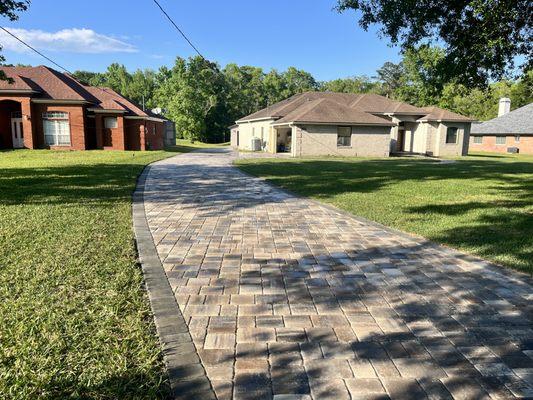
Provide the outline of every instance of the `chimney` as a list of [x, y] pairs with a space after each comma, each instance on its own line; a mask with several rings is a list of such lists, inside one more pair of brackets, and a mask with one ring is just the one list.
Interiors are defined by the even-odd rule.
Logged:
[[506, 114], [510, 112], [510, 110], [511, 100], [508, 98], [500, 98], [499, 103], [498, 113], [498, 117], [499, 117]]

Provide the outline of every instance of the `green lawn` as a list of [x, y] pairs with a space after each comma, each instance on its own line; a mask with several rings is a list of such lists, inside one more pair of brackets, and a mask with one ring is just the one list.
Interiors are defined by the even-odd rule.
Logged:
[[100, 151], [77, 152], [73, 151], [23, 150], [0, 152], [0, 399], [35, 399], [84, 398], [99, 399], [164, 398], [168, 392], [162, 361], [150, 314], [148, 301], [142, 286], [142, 273], [136, 262], [131, 213], [131, 196], [138, 175], [147, 163], [202, 146], [182, 143], [170, 151], [132, 152]]
[[329, 203], [350, 212], [401, 230], [418, 234], [432, 240], [516, 269], [533, 273], [533, 156], [486, 154], [473, 155], [459, 159], [455, 163], [447, 164], [421, 159], [394, 158], [380, 159], [349, 158], [285, 159], [241, 159], [236, 162], [241, 169], [251, 174], [264, 177], [282, 187], [305, 196]]

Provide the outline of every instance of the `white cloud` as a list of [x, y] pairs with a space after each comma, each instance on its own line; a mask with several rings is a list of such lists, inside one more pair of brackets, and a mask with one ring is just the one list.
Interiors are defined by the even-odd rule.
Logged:
[[[47, 32], [40, 30], [32, 30], [13, 28], [6, 28], [11, 32], [22, 40], [39, 50], [78, 53], [94, 53], [92, 54], [123, 52], [132, 53], [138, 51], [136, 47], [124, 41], [112, 37], [97, 33], [91, 29], [81, 28], [63, 29], [56, 32]], [[30, 50], [5, 32], [0, 31], [0, 44], [4, 49], [22, 53]]]

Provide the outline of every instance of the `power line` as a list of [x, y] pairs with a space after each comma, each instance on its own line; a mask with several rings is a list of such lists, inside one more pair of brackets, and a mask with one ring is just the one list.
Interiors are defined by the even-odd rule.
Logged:
[[38, 54], [61, 69], [67, 72], [72, 75], [74, 74], [67, 69], [57, 63], [30, 45], [15, 35], [8, 30], [1, 26], [0, 25], [0, 29], [1, 29], [8, 34]]
[[205, 60], [205, 58], [194, 45], [185, 34], [177, 25], [163, 8], [159, 3], [157, 0], [153, 0], [154, 2], [171, 23], [178, 31], [181, 35], [195, 51], [201, 58]]
[[[74, 73], [57, 63], [50, 58], [27, 43], [0, 25], [0, 29], [4, 31], [27, 47], [35, 52], [53, 64], [66, 72], [71, 75], [72, 79], [74, 77]], [[108, 95], [110, 95], [110, 93], [104, 88], [96, 86], [90, 86], [102, 91], [104, 93]]]

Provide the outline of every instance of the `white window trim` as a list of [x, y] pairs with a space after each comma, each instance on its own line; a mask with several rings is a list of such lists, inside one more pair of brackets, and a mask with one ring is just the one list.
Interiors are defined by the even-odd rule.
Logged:
[[[71, 138], [69, 112], [56, 111], [42, 113], [43, 131], [44, 141], [47, 146], [64, 146], [66, 147], [71, 146]], [[47, 132], [47, 130], [53, 126], [53, 132]], [[64, 138], [62, 143], [60, 137]], [[68, 142], [65, 140], [68, 136]]]
[[[107, 116], [109, 117], [104, 117], [104, 128], [107, 129], [114, 129], [118, 128], [118, 118], [115, 116]], [[110, 127], [107, 126], [107, 121], [109, 121], [112, 120], [114, 121], [114, 126]]]
[[[495, 143], [496, 145], [501, 146], [506, 145], [507, 140], [506, 136], [496, 136]], [[498, 139], [503, 137], [504, 141], [503, 143], [498, 143]]]
[[[483, 144], [483, 136], [473, 136], [473, 143], [476, 144]], [[479, 139], [479, 141], [476, 141], [476, 139]]]

